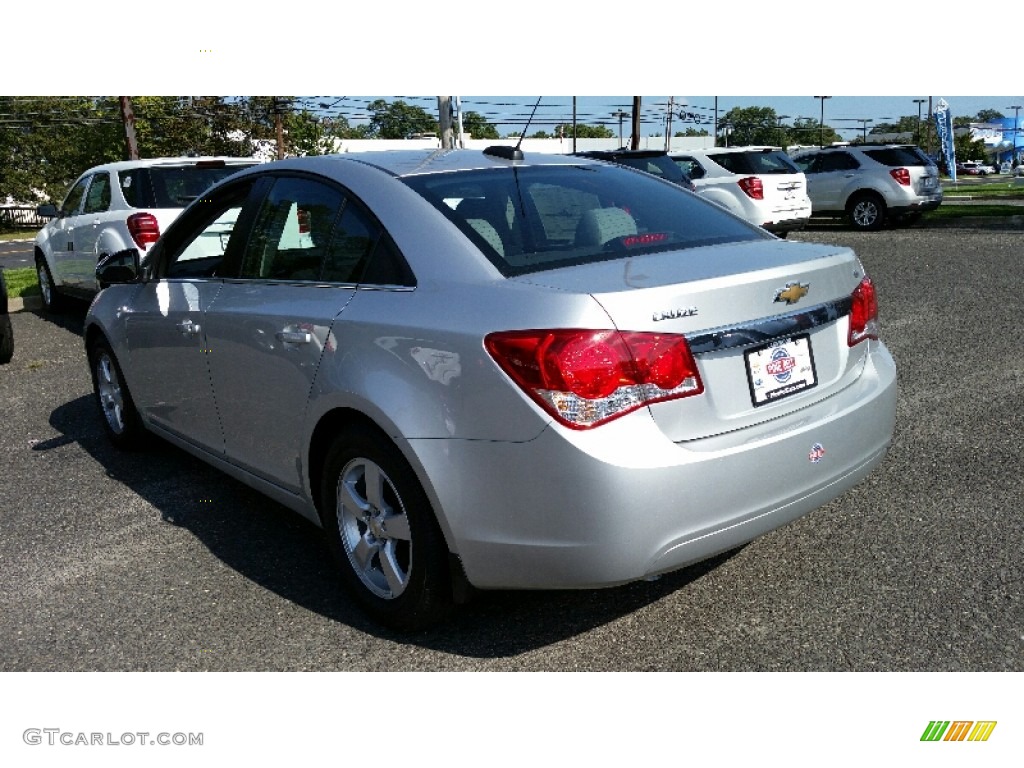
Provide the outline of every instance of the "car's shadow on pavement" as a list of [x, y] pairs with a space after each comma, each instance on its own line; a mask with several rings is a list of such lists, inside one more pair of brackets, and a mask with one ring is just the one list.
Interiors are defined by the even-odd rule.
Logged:
[[372, 623], [346, 596], [320, 530], [298, 515], [160, 439], [153, 438], [142, 452], [120, 452], [106, 438], [91, 393], [64, 404], [53, 410], [49, 422], [61, 436], [34, 445], [34, 450], [43, 451], [76, 442], [103, 467], [110, 478], [128, 487], [157, 511], [165, 523], [186, 529], [224, 563], [248, 579], [283, 598], [327, 618], [381, 638], [468, 657], [493, 658], [513, 656], [566, 639], [634, 612], [696, 580], [728, 558], [728, 554], [654, 581], [601, 590], [521, 592], [479, 592], [438, 628], [401, 636]]

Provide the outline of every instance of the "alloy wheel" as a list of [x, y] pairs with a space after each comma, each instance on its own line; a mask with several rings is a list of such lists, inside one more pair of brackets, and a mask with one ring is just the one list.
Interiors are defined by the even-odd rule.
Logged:
[[336, 511], [341, 544], [357, 577], [372, 594], [384, 599], [394, 599], [401, 595], [409, 584], [412, 561], [412, 545], [410, 524], [403, 503], [392, 481], [378, 464], [366, 458], [355, 458], [343, 468], [338, 480], [336, 496]]

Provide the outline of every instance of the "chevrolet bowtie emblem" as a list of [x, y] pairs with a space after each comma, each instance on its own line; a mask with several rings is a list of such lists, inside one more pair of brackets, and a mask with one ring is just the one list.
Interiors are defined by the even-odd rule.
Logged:
[[797, 282], [790, 282], [782, 289], [776, 291], [774, 301], [791, 305], [796, 303], [808, 293], [809, 289], [809, 284], [804, 284]]

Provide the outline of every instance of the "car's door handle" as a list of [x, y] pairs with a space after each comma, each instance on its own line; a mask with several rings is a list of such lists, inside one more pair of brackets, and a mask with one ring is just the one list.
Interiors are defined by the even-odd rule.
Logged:
[[199, 324], [195, 323], [190, 319], [186, 319], [175, 325], [184, 336], [189, 337], [197, 336], [200, 332], [201, 328]]
[[277, 339], [286, 344], [305, 344], [312, 342], [312, 334], [307, 331], [297, 330], [283, 330], [276, 333]]

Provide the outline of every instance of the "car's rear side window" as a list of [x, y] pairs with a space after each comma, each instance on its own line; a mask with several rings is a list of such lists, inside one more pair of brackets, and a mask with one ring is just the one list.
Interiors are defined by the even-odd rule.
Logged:
[[150, 166], [121, 171], [119, 177], [121, 190], [127, 204], [135, 208], [183, 208], [216, 183], [241, 170], [246, 166], [237, 164], [213, 165], [198, 163], [193, 165], [175, 166]]
[[410, 176], [404, 181], [453, 221], [502, 273], [509, 276], [576, 264], [623, 258], [635, 253], [686, 249], [713, 244], [765, 238], [769, 235], [677, 186], [624, 168], [604, 164], [579, 166], [533, 166]]
[[801, 172], [784, 152], [770, 150], [766, 151], [734, 152], [715, 153], [709, 156], [714, 162], [733, 173], [740, 175], [793, 174]]
[[865, 154], [869, 157], [878, 162], [891, 167], [908, 166], [923, 166], [929, 164], [913, 148], [907, 147], [894, 147], [890, 148], [885, 148], [865, 150]]

